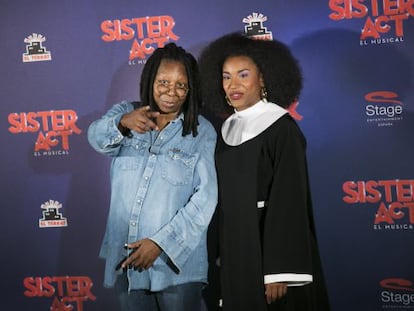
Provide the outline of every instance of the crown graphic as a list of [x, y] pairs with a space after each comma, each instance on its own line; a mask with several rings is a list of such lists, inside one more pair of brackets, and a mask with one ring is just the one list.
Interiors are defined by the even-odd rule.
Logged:
[[62, 208], [62, 204], [57, 201], [54, 200], [50, 200], [46, 202], [42, 204], [41, 203], [41, 208], [44, 209], [58, 209]]
[[46, 41], [46, 37], [42, 36], [44, 35], [34, 33], [33, 34], [24, 39], [25, 44], [26, 43], [41, 42], [42, 42]]
[[243, 19], [242, 21], [247, 24], [250, 24], [254, 22], [263, 22], [267, 21], [267, 17], [264, 15], [260, 13], [253, 12], [253, 13], [244, 18]]

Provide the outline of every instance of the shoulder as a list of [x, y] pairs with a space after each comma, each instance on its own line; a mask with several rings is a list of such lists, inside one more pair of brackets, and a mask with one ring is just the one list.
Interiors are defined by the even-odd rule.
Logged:
[[125, 112], [129, 112], [135, 109], [134, 102], [132, 102], [124, 100], [124, 101], [119, 102], [113, 105], [110, 109], [110, 110], [115, 111]]
[[300, 129], [297, 123], [292, 117], [289, 113], [287, 113], [281, 117], [272, 124], [270, 128], [274, 129], [273, 130], [277, 129], [284, 130], [296, 130], [300, 131]]
[[216, 135], [216, 131], [214, 127], [211, 122], [201, 115], [199, 115], [198, 118], [199, 125], [198, 126], [198, 130], [200, 134], [214, 135], [214, 136]]
[[134, 102], [123, 100], [125, 101], [120, 102], [120, 106], [121, 104], [126, 110], [131, 111], [142, 106], [142, 104], [138, 102]]
[[297, 122], [293, 119], [291, 115], [287, 113], [280, 118], [271, 125], [266, 131], [269, 136], [273, 138], [276, 136], [279, 138], [283, 138], [296, 139], [300, 140], [304, 142], [305, 138]]

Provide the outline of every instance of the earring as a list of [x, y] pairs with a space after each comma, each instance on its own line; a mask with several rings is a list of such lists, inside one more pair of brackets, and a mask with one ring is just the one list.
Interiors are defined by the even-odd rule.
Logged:
[[232, 106], [232, 104], [228, 97], [226, 96], [225, 95], [225, 99], [228, 105], [231, 106]]
[[268, 102], [267, 99], [267, 91], [265, 87], [262, 87], [261, 90], [261, 100], [266, 103]]

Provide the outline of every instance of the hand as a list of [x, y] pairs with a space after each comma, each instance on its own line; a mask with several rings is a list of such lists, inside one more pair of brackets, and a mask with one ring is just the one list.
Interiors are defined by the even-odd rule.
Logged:
[[149, 269], [153, 265], [154, 261], [158, 258], [162, 251], [160, 247], [156, 243], [149, 239], [143, 239], [127, 245], [126, 247], [132, 251], [126, 260], [122, 261], [121, 268], [126, 268], [132, 265], [136, 269], [140, 270], [141, 269]]
[[270, 284], [265, 284], [265, 294], [267, 303], [270, 304], [276, 300], [281, 298], [286, 295], [287, 291], [287, 284], [285, 283], [268, 283]]
[[158, 117], [160, 113], [155, 111], [150, 111], [150, 106], [144, 106], [122, 116], [119, 124], [121, 132], [126, 129], [132, 130], [140, 133], [144, 133], [153, 129], [157, 130], [159, 129], [156, 123], [152, 119]]

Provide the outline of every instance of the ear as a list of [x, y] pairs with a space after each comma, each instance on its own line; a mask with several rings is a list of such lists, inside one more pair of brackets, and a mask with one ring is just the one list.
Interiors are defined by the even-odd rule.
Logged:
[[264, 78], [263, 79], [263, 74], [260, 74], [260, 80], [259, 78], [260, 84], [261, 87], [265, 87]]

